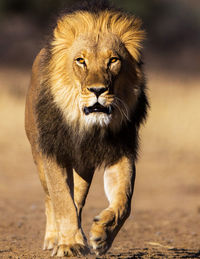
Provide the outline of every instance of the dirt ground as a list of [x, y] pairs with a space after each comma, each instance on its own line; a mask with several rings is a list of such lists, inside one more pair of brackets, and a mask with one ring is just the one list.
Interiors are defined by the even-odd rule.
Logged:
[[[146, 125], [142, 128], [140, 158], [137, 164], [137, 176], [131, 215], [119, 233], [111, 249], [104, 258], [200, 258], [200, 143], [199, 139], [200, 125], [200, 96], [199, 79], [193, 80], [185, 76], [184, 78], [158, 75], [148, 72], [148, 79], [149, 94], [152, 108]], [[32, 259], [30, 258], [45, 259], [50, 258], [50, 252], [42, 250], [45, 222], [43, 193], [31, 155], [30, 148], [24, 133], [24, 96], [29, 80], [29, 71], [1, 68], [0, 73], [0, 194], [0, 258]], [[85, 232], [88, 236], [93, 217], [99, 213], [107, 204], [103, 188], [102, 173], [96, 173], [83, 213], [83, 224]], [[86, 258], [99, 258], [92, 254]]]

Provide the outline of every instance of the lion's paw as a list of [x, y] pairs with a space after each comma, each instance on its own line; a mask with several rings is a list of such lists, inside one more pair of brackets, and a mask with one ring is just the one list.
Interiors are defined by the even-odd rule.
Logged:
[[43, 246], [43, 250], [50, 250], [54, 248], [57, 244], [58, 240], [57, 237], [57, 233], [55, 233], [51, 234], [53, 233], [50, 234], [45, 236], [44, 244]]
[[105, 253], [109, 249], [111, 244], [110, 243], [108, 240], [108, 237], [105, 231], [102, 230], [102, 231], [101, 235], [97, 235], [93, 232], [95, 231], [91, 231], [90, 243], [93, 249], [96, 254], [97, 255], [101, 255]]
[[97, 255], [101, 255], [105, 253], [110, 247], [116, 234], [115, 235], [114, 231], [116, 227], [115, 216], [114, 210], [106, 209], [98, 216], [94, 218], [94, 220], [90, 233], [90, 243], [94, 251]]
[[67, 257], [80, 256], [84, 256], [90, 253], [90, 251], [88, 247], [81, 244], [72, 244], [70, 245], [60, 245], [55, 247], [53, 251], [52, 256], [58, 255], [56, 256], [61, 257], [65, 256]]

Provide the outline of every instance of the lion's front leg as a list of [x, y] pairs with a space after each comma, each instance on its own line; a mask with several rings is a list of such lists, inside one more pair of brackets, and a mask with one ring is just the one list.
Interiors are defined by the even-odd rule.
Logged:
[[96, 254], [100, 255], [105, 253], [110, 247], [116, 235], [128, 217], [130, 213], [131, 205], [131, 199], [133, 191], [135, 176], [135, 169], [133, 161], [124, 156], [120, 161], [106, 169], [104, 176], [104, 183], [106, 195], [110, 203], [108, 208], [104, 210], [95, 218], [91, 229], [90, 236], [90, 241], [93, 248]]
[[58, 233], [56, 224], [55, 215], [52, 202], [48, 194], [47, 193], [45, 198], [46, 216], [46, 228], [44, 241], [43, 250], [50, 250], [54, 248], [57, 244], [58, 240]]
[[72, 170], [66, 172], [63, 168], [59, 167], [55, 161], [51, 159], [45, 159], [45, 173], [47, 184], [48, 189], [54, 211], [56, 223], [58, 234], [58, 244], [54, 247], [52, 255], [63, 256], [71, 256], [84, 255], [88, 253], [89, 251], [86, 240], [82, 231], [78, 217], [76, 207], [70, 190], [71, 186]]
[[79, 220], [81, 224], [81, 220], [82, 210], [84, 206], [87, 195], [90, 187], [94, 172], [93, 168], [88, 170], [85, 170], [85, 171], [81, 173], [82, 172], [77, 173], [74, 169], [73, 171], [74, 181], [74, 199], [77, 210], [77, 212], [79, 219]]

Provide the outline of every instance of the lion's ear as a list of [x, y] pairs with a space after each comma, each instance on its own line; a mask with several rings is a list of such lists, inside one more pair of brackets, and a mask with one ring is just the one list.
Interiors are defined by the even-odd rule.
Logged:
[[120, 14], [115, 14], [111, 19], [110, 26], [113, 33], [119, 37], [129, 52], [136, 61], [140, 61], [140, 51], [142, 47], [142, 43], [146, 37], [146, 33], [145, 32], [142, 28], [142, 22], [140, 19], [133, 17], [135, 16], [131, 16]]

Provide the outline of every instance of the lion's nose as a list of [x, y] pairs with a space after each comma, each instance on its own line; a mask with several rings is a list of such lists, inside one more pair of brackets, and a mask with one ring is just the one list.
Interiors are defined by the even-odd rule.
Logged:
[[103, 93], [108, 90], [108, 87], [91, 87], [86, 89], [90, 90], [89, 91], [94, 93], [97, 97], [97, 98]]

